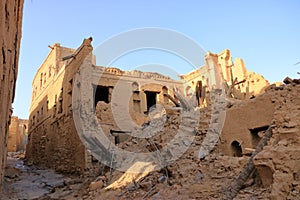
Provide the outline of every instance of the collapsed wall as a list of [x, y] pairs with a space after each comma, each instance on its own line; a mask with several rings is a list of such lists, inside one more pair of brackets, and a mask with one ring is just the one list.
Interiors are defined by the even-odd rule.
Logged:
[[271, 96], [267, 94], [258, 96], [254, 99], [250, 99], [239, 102], [234, 103], [231, 108], [227, 110], [225, 122], [222, 131], [220, 139], [220, 147], [222, 152], [227, 155], [240, 157], [244, 155], [251, 155], [264, 133], [272, 122], [275, 110], [275, 104], [272, 100]]
[[[104, 198], [135, 199], [147, 198], [170, 199], [175, 199], [179, 197], [183, 199], [226, 199], [227, 188], [239, 175], [246, 164], [258, 141], [264, 136], [266, 127], [272, 126], [273, 135], [267, 145], [254, 158], [254, 164], [256, 171], [252, 172], [246, 182], [242, 183], [240, 192], [235, 199], [299, 199], [300, 191], [300, 170], [299, 143], [300, 125], [300, 101], [299, 97], [300, 87], [300, 80], [295, 80], [291, 84], [279, 86], [272, 85], [266, 88], [266, 92], [253, 99], [229, 103], [226, 117], [225, 126], [218, 144], [208, 156], [201, 160], [195, 156], [201, 147], [203, 139], [206, 136], [212, 113], [209, 107], [201, 109], [201, 120], [196, 130], [194, 139], [188, 150], [179, 158], [163, 169], [147, 173], [141, 170], [139, 174], [115, 171], [106, 174], [110, 182], [105, 179], [100, 180], [108, 187], [99, 190], [103, 185], [94, 191], [90, 192], [90, 200], [100, 196]], [[119, 146], [129, 151], [147, 152], [156, 150], [160, 152], [158, 159], [165, 159], [168, 155], [164, 155], [162, 149], [176, 136], [180, 120], [180, 109], [169, 113], [163, 130], [151, 138], [152, 143], [142, 138], [133, 138]], [[231, 148], [232, 142], [225, 141], [240, 141], [240, 153], [234, 153]], [[132, 166], [138, 163], [132, 162]]]
[[5, 0], [0, 2], [0, 69], [0, 110], [1, 114], [0, 129], [0, 186], [3, 178], [3, 172], [6, 162], [7, 143], [8, 131], [10, 122], [10, 118], [12, 114], [12, 104], [14, 97], [15, 86], [17, 77], [18, 67], [18, 62], [20, 45], [21, 35], [22, 20], [23, 4], [24, 0]]
[[[116, 132], [129, 132], [149, 121], [149, 117], [148, 114], [152, 107], [156, 106], [157, 103], [166, 106], [176, 106], [167, 96], [171, 96], [175, 99], [174, 93], [172, 89], [175, 88], [182, 90], [182, 82], [173, 80], [170, 78], [156, 73], [136, 71], [138, 70], [130, 71], [125, 71], [115, 68], [94, 66], [96, 70], [95, 75], [101, 77], [94, 83], [96, 88], [95, 91], [95, 102], [96, 114], [102, 129], [110, 140], [118, 140], [118, 137], [126, 138], [125, 134], [116, 134]], [[106, 94], [105, 90], [108, 91]]]
[[273, 135], [268, 144], [258, 155], [254, 157], [254, 163], [259, 173], [263, 187], [270, 188], [270, 199], [298, 199], [300, 195], [300, 100], [299, 96], [300, 90], [300, 80], [295, 79], [292, 83], [278, 87], [267, 92], [271, 97], [272, 102], [276, 103], [275, 111], [272, 122], [273, 127]]

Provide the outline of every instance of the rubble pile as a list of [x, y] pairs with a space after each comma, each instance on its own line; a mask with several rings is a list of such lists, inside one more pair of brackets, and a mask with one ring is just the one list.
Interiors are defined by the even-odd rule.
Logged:
[[300, 90], [299, 79], [292, 80], [287, 78], [283, 81], [288, 84], [276, 87], [272, 90], [266, 92], [272, 95], [272, 101], [277, 102], [276, 110], [274, 114], [273, 123], [274, 127], [273, 132], [273, 136], [267, 146], [255, 157], [254, 162], [259, 173], [264, 187], [270, 187], [270, 198], [275, 199], [296, 199], [300, 197], [300, 96], [299, 98]]
[[[198, 126], [195, 130], [195, 136], [193, 141], [186, 152], [177, 160], [160, 170], [151, 172], [137, 181], [133, 180], [129, 183], [120, 188], [112, 189], [105, 189], [105, 187], [119, 179], [125, 173], [114, 171], [105, 175], [109, 179], [100, 187], [88, 193], [88, 199], [106, 199], [110, 198], [127, 199], [146, 199], [150, 198], [159, 199], [219, 199], [226, 198], [225, 193], [227, 188], [238, 176], [249, 158], [247, 155], [240, 157], [235, 157], [228, 155], [224, 155], [220, 148], [220, 141], [210, 154], [203, 159], [199, 159], [197, 155], [207, 131], [211, 118], [211, 108], [208, 107], [201, 109], [200, 120]], [[297, 199], [300, 194], [299, 184], [300, 162], [300, 138], [300, 100], [299, 96], [300, 88], [299, 80], [293, 80], [281, 86], [272, 85], [268, 87], [262, 97], [256, 97], [248, 102], [264, 99], [264, 96], [270, 97], [275, 106], [275, 112], [271, 124], [273, 132], [273, 136], [268, 143], [258, 155], [254, 157], [255, 170], [244, 184], [236, 199], [246, 199], [250, 198], [263, 199]], [[175, 109], [166, 111], [167, 119], [162, 130], [151, 139], [157, 148], [160, 149], [168, 143], [176, 134], [181, 121], [181, 110]], [[129, 151], [150, 152], [155, 150], [153, 146], [146, 140], [142, 138], [135, 138], [120, 144], [121, 147]], [[230, 109], [247, 103], [246, 101], [236, 102], [229, 104]]]
[[[199, 150], [203, 146], [203, 142], [210, 131], [211, 122], [216, 111], [212, 106], [194, 110], [200, 112], [198, 121], [193, 120], [194, 116], [188, 116], [183, 108], [155, 107], [149, 113], [149, 121], [136, 131], [137, 134], [151, 134], [151, 130], [155, 132], [154, 136], [148, 138], [128, 137], [127, 141], [117, 144], [118, 147], [131, 152], [147, 153], [157, 151], [162, 152], [159, 159], [169, 162], [158, 170], [152, 170], [160, 166], [153, 165], [147, 165], [148, 170], [140, 173], [121, 172], [117, 170], [107, 168], [95, 176], [77, 177], [66, 177], [58, 175], [43, 169], [36, 169], [32, 166], [7, 170], [6, 179], [15, 190], [7, 190], [10, 194], [3, 194], [12, 198], [29, 198], [21, 195], [30, 195], [39, 199], [141, 199], [227, 199], [228, 188], [237, 178], [245, 168], [247, 162], [251, 161], [249, 152], [234, 156], [223, 151], [222, 147], [223, 143], [222, 138], [207, 156], [199, 159]], [[244, 182], [235, 199], [299, 199], [300, 193], [300, 104], [299, 94], [300, 90], [299, 80], [285, 79], [284, 85], [271, 85], [265, 89], [265, 93], [249, 100], [239, 101], [227, 99], [227, 117], [234, 116], [230, 112], [244, 108], [249, 113], [254, 105], [262, 106], [264, 101], [269, 101], [265, 104], [273, 104], [274, 111], [265, 111], [273, 116], [268, 127], [272, 128], [272, 137], [259, 153], [253, 159], [255, 170], [251, 172], [249, 178]], [[163, 149], [180, 131], [182, 127], [193, 136], [192, 142], [184, 153], [177, 160], [167, 159], [175, 152], [166, 153]], [[108, 113], [110, 108], [106, 103], [97, 103], [97, 110]], [[130, 169], [140, 169], [141, 162], [132, 161]], [[97, 116], [108, 122], [111, 116], [101, 115], [97, 111]], [[267, 131], [261, 131], [259, 135], [261, 139]], [[21, 191], [26, 185], [35, 186]], [[230, 123], [237, 122], [233, 119]], [[234, 124], [233, 129], [238, 125]]]

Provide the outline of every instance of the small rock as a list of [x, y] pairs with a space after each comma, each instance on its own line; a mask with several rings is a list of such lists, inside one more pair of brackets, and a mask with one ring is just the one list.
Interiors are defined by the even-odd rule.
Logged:
[[275, 87], [275, 90], [283, 90], [285, 88], [282, 86], [277, 86], [279, 87]]
[[163, 183], [166, 179], [166, 176], [162, 175], [164, 176], [161, 176], [158, 180], [159, 183]]
[[89, 186], [90, 191], [92, 191], [103, 187], [103, 183], [104, 184], [102, 180], [95, 182], [91, 182], [91, 184]]
[[273, 84], [269, 85], [269, 86], [265, 88], [265, 92], [267, 92], [276, 88], [276, 84]]
[[293, 83], [300, 84], [300, 79], [293, 79]]
[[96, 178], [95, 182], [102, 180], [103, 181], [107, 181], [108, 180], [106, 176], [100, 176]]
[[287, 139], [282, 139], [284, 140], [280, 140], [278, 143], [278, 145], [287, 146], [288, 144], [288, 143]]
[[294, 81], [289, 77], [287, 77], [282, 81], [286, 84], [290, 84]]
[[195, 183], [199, 183], [204, 177], [204, 175], [201, 170], [199, 174], [195, 179]]
[[252, 179], [247, 180], [244, 184], [243, 186], [245, 187], [245, 188], [253, 185], [254, 183], [254, 179], [250, 178]]
[[149, 191], [152, 187], [153, 185], [151, 181], [146, 181], [148, 182], [143, 182], [139, 185], [146, 191]]
[[174, 190], [178, 190], [179, 189], [183, 187], [178, 184], [174, 184], [173, 187]]
[[202, 193], [210, 193], [212, 189], [211, 185], [208, 183], [206, 184], [195, 184], [188, 186], [188, 190], [189, 198], [193, 198], [200, 199]]
[[290, 122], [284, 123], [284, 127], [289, 128], [293, 128], [297, 126], [299, 124], [297, 122], [293, 122], [289, 121]]
[[130, 184], [128, 188], [128, 191], [133, 191], [137, 189], [137, 186], [135, 182], [131, 184]]
[[157, 193], [152, 196], [152, 198], [153, 200], [157, 199], [161, 199], [160, 194], [158, 191]]
[[20, 170], [16, 168], [7, 168], [5, 171], [5, 177], [8, 178], [13, 179], [18, 177], [20, 173]]

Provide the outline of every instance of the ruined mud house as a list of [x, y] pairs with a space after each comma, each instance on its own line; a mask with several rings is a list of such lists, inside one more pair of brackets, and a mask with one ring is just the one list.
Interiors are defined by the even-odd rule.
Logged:
[[[122, 92], [129, 92], [131, 96], [129, 107], [130, 116], [139, 126], [147, 120], [147, 114], [150, 108], [157, 103], [174, 106], [174, 103], [167, 98], [166, 95], [170, 97], [176, 102], [173, 92], [170, 88], [176, 86], [181, 90], [181, 82], [172, 80], [168, 77], [155, 73], [151, 73], [136, 71], [125, 71], [115, 68], [95, 66], [94, 57], [90, 54], [92, 50], [91, 42], [91, 38], [85, 40], [77, 50], [63, 47], [58, 44], [54, 44], [49, 54], [44, 62], [39, 69], [33, 81], [33, 87], [32, 100], [30, 109], [29, 128], [29, 137], [26, 154], [27, 161], [42, 166], [53, 168], [58, 171], [69, 172], [76, 172], [81, 173], [92, 168], [95, 163], [93, 158], [86, 150], [77, 134], [72, 113], [72, 91], [74, 78], [84, 59], [89, 59], [94, 63], [95, 75], [100, 72], [102, 75], [100, 79], [93, 82], [94, 96], [93, 103], [95, 111], [106, 134], [117, 143], [124, 138], [112, 134], [121, 131], [114, 122], [111, 110], [111, 104], [114, 88], [117, 83], [128, 89]], [[122, 99], [122, 94], [116, 94], [120, 99]], [[151, 83], [154, 81], [158, 82], [155, 84]]]
[[0, 125], [0, 187], [2, 184], [4, 170], [6, 163], [7, 144], [9, 124], [10, 124], [10, 118], [12, 114], [12, 103], [14, 99], [16, 79], [17, 79], [18, 65], [19, 54], [21, 35], [22, 20], [23, 8], [23, 0], [5, 0], [0, 2], [0, 45], [0, 97], [0, 114], [1, 118]]
[[[227, 49], [218, 54], [215, 54], [208, 52], [205, 57], [205, 65], [198, 68], [184, 75], [180, 76], [184, 83], [184, 87], [185, 96], [190, 96], [195, 93], [196, 89], [197, 82], [201, 82], [202, 86], [206, 86], [208, 90], [212, 88], [221, 88], [225, 82], [226, 91], [230, 93], [228, 95], [237, 99], [244, 100], [262, 93], [269, 83], [262, 75], [247, 70], [243, 60], [237, 57], [233, 63], [230, 51]], [[217, 77], [214, 73], [218, 73]], [[231, 87], [229, 92], [229, 86]], [[210, 80], [215, 79], [217, 80]]]
[[[299, 97], [300, 85], [300, 79], [295, 79], [279, 86], [274, 84], [267, 87], [264, 93], [254, 98], [241, 101], [236, 101], [232, 104], [228, 104], [227, 117], [221, 138], [211, 153], [201, 160], [196, 158], [195, 154], [202, 145], [203, 139], [207, 135], [209, 123], [212, 114], [210, 106], [200, 110], [202, 118], [196, 131], [194, 140], [187, 151], [179, 159], [167, 166], [168, 172], [162, 171], [143, 172], [137, 175], [130, 172], [122, 172], [114, 171], [111, 180], [106, 187], [102, 185], [89, 193], [89, 199], [107, 199], [111, 198], [128, 199], [156, 198], [161, 199], [268, 199], [276, 200], [287, 199], [299, 200], [300, 192], [299, 146], [300, 126], [300, 101]], [[157, 147], [164, 146], [177, 134], [178, 122], [176, 115], [169, 115], [170, 117], [163, 131], [153, 137], [152, 141]], [[142, 139], [126, 141], [122, 146], [128, 151], [136, 149], [148, 151], [150, 146], [146, 140]], [[233, 149], [229, 148], [233, 144], [228, 141], [240, 141], [240, 147], [233, 145]], [[265, 146], [258, 151], [257, 146], [261, 146], [261, 141], [265, 141]], [[256, 154], [252, 154], [254, 149], [256, 144]], [[106, 177], [110, 177], [110, 173], [105, 173]], [[232, 132], [228, 132], [231, 124]], [[264, 140], [269, 137], [269, 141]], [[240, 177], [244, 177], [243, 181]]]
[[[196, 97], [197, 83], [201, 82], [201, 88], [202, 98], [213, 88], [221, 88], [224, 84], [229, 95], [237, 99], [244, 99], [259, 94], [269, 83], [261, 76], [247, 71], [242, 60], [238, 58], [233, 64], [229, 49], [217, 54], [208, 53], [205, 58], [205, 65], [181, 77], [181, 81], [174, 80], [169, 77], [154, 72], [124, 71], [117, 68], [96, 66], [95, 61], [95, 56], [91, 54], [92, 50], [91, 38], [84, 40], [79, 49], [66, 48], [57, 43], [52, 46], [49, 54], [37, 71], [32, 84], [33, 88], [29, 122], [29, 136], [26, 155], [27, 162], [42, 166], [52, 168], [58, 171], [72, 173], [81, 173], [99, 167], [99, 163], [86, 149], [76, 131], [74, 123], [72, 108], [72, 96], [74, 79], [80, 67], [84, 67], [84, 60], [88, 59], [93, 67], [93, 77], [91, 81], [93, 86], [93, 108], [101, 126], [108, 138], [116, 144], [125, 141], [128, 137], [124, 133], [132, 131], [126, 125], [128, 121], [133, 121], [136, 127], [149, 121], [148, 113], [152, 106], [158, 104], [168, 107], [180, 106], [173, 89], [174, 87], [188, 98], [193, 99], [195, 106], [199, 105]], [[112, 108], [119, 106], [118, 101], [123, 100], [125, 95], [130, 97], [125, 107], [120, 106], [117, 113], [113, 113]], [[120, 121], [126, 122], [121, 125], [115, 122], [116, 115]], [[209, 104], [209, 100], [202, 99], [205, 104], [204, 106]], [[221, 76], [211, 75], [212, 71]], [[115, 90], [120, 86], [122, 90]]]

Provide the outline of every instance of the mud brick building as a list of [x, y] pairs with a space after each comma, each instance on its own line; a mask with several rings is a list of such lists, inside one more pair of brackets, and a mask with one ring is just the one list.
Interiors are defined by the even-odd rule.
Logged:
[[[77, 71], [76, 66], [79, 66], [85, 57], [92, 51], [91, 40], [87, 38], [76, 51], [72, 49], [61, 47], [60, 44], [54, 44], [46, 59], [38, 70], [32, 84], [33, 88], [32, 99], [30, 109], [28, 142], [27, 146], [26, 157], [28, 161], [41, 166], [45, 166], [58, 170], [56, 171], [81, 172], [85, 167], [86, 154], [85, 149], [80, 140], [76, 132], [71, 112], [72, 88], [72, 80]], [[62, 57], [73, 55], [72, 59], [62, 61]]]
[[[120, 128], [114, 121], [111, 110], [112, 106], [118, 106], [116, 102], [112, 105], [112, 98], [122, 100], [127, 93], [131, 96], [128, 105], [130, 118], [139, 126], [148, 120], [147, 114], [152, 106], [158, 103], [165, 105], [175, 106], [164, 94], [171, 96], [175, 99], [172, 89], [175, 85], [180, 90], [182, 86], [181, 82], [172, 80], [168, 77], [155, 73], [142, 72], [138, 71], [125, 71], [115, 68], [95, 66], [95, 58], [92, 54], [91, 38], [85, 40], [77, 50], [63, 47], [58, 44], [54, 44], [46, 59], [38, 70], [32, 84], [33, 88], [32, 99], [30, 110], [29, 127], [29, 138], [26, 155], [27, 161], [42, 166], [52, 168], [58, 171], [80, 173], [93, 168], [93, 157], [87, 152], [76, 131], [73, 118], [72, 107], [72, 98], [73, 82], [76, 74], [85, 59], [89, 59], [93, 64], [95, 78], [101, 73], [101, 78], [92, 81], [94, 93], [93, 104], [101, 125], [108, 137], [115, 141], [124, 140], [117, 135], [111, 134], [115, 131], [119, 132], [124, 130], [131, 131], [125, 127]], [[113, 92], [117, 86], [122, 86], [121, 93]], [[124, 120], [128, 119], [121, 112], [119, 117]], [[153, 81], [158, 82], [153, 85]]]
[[[129, 132], [150, 120], [148, 114], [152, 106], [162, 104], [165, 108], [179, 106], [173, 90], [175, 88], [187, 97], [196, 102], [197, 82], [202, 81], [202, 92], [207, 93], [212, 89], [223, 87], [224, 83], [227, 87], [228, 94], [238, 99], [244, 99], [260, 93], [269, 83], [261, 76], [247, 71], [242, 60], [237, 58], [233, 64], [229, 49], [217, 54], [208, 53], [205, 58], [205, 65], [181, 77], [181, 81], [174, 80], [161, 74], [151, 72], [131, 71], [126, 71], [116, 68], [96, 65], [96, 59], [92, 52], [91, 38], [84, 40], [81, 46], [77, 49], [66, 48], [57, 43], [52, 46], [50, 52], [38, 70], [32, 84], [33, 88], [29, 122], [29, 135], [26, 155], [27, 161], [37, 165], [52, 168], [58, 171], [72, 173], [82, 173], [99, 167], [97, 161], [86, 149], [75, 127], [72, 106], [73, 86], [81, 87], [79, 83], [74, 83], [76, 74], [80, 72], [79, 67], [87, 68], [91, 66], [92, 75], [90, 76], [91, 88], [93, 96], [91, 99], [94, 112], [103, 131], [109, 140], [117, 144], [129, 138], [125, 133]], [[224, 147], [224, 152], [231, 154], [230, 145], [236, 138], [231, 138], [230, 132], [224, 132], [224, 141], [231, 140]], [[90, 90], [85, 94], [91, 94]]]
[[[270, 84], [262, 75], [247, 70], [245, 66], [244, 61], [240, 58], [236, 58], [234, 62], [232, 61], [232, 57], [229, 50], [227, 49], [218, 54], [215, 54], [208, 52], [205, 57], [205, 65], [198, 68], [184, 75], [181, 75], [181, 79], [184, 80], [185, 94], [187, 96], [191, 96], [195, 90], [198, 81], [201, 81], [203, 86], [205, 86], [208, 90], [211, 88], [220, 88], [225, 81], [227, 87], [232, 86], [231, 97], [238, 99], [248, 99], [253, 96], [255, 96], [263, 92], [265, 88]], [[216, 77], [215, 73], [220, 74]]]
[[28, 130], [28, 120], [17, 118], [19, 117], [13, 116], [12, 115], [11, 122], [11, 123], [9, 127], [8, 144], [7, 150], [9, 151], [7, 152], [13, 152], [24, 151], [26, 147]]
[[19, 53], [21, 36], [22, 19], [23, 5], [23, 0], [5, 0], [0, 2], [0, 119], [1, 117], [0, 124], [0, 186], [2, 185], [3, 173], [4, 168], [6, 164], [7, 143], [9, 126], [10, 122], [10, 118], [12, 114], [12, 103], [14, 99], [16, 79], [17, 79]]

